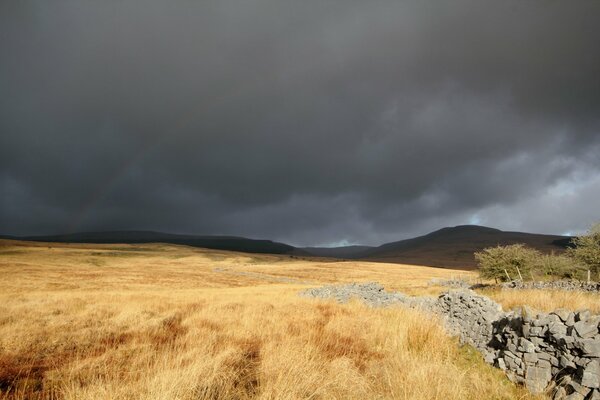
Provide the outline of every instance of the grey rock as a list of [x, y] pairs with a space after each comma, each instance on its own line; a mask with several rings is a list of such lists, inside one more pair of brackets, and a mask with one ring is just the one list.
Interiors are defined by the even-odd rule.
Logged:
[[599, 333], [598, 332], [598, 324], [596, 323], [589, 324], [586, 319], [586, 321], [579, 321], [574, 324], [574, 329], [581, 338], [589, 338], [594, 336]]
[[587, 358], [575, 357], [574, 360], [574, 362], [577, 366], [582, 367], [586, 365], [588, 361]]
[[595, 292], [600, 291], [600, 283], [594, 282], [588, 283], [584, 281], [568, 280], [558, 280], [560, 281], [542, 282], [529, 282], [515, 281], [502, 284], [502, 289], [510, 290], [511, 289], [556, 289], [568, 291], [584, 291]]
[[553, 335], [549, 338], [560, 346], [567, 348], [572, 348], [574, 343], [575, 343], [575, 338], [571, 336], [567, 335], [566, 335], [556, 334], [558, 335]]
[[585, 396], [592, 390], [574, 381], [572, 381], [567, 385], [571, 387], [573, 391], [580, 394], [585, 397]]
[[543, 338], [539, 337], [530, 337], [529, 340], [537, 347], [544, 347], [545, 345], [545, 341]]
[[579, 311], [576, 315], [576, 320], [577, 322], [581, 321], [585, 322], [590, 318], [591, 314], [589, 310], [581, 310], [583, 311]]
[[521, 338], [519, 346], [519, 350], [527, 353], [531, 353], [535, 352], [535, 345], [530, 341], [524, 338]]
[[506, 359], [500, 358], [498, 359], [497, 360], [497, 364], [498, 368], [503, 369], [501, 370], [506, 370], [507, 368], [505, 360]]
[[521, 329], [523, 337], [529, 338], [530, 337], [531, 325], [530, 323], [523, 323]]
[[548, 325], [553, 322], [560, 322], [560, 318], [556, 315], [552, 314], [542, 314], [535, 320], [531, 323], [535, 326], [544, 326]]
[[582, 376], [581, 380], [581, 384], [589, 388], [600, 388], [600, 364], [598, 360], [594, 360], [589, 363], [584, 367]]
[[530, 363], [535, 364], [538, 360], [538, 355], [535, 353], [526, 353], [523, 355], [523, 359], [526, 363]]
[[579, 339], [576, 343], [578, 348], [582, 351], [584, 355], [595, 358], [600, 357], [600, 339], [596, 338], [591, 339]]
[[596, 390], [593, 390], [588, 396], [587, 400], [600, 400], [600, 391]]
[[565, 322], [565, 325], [569, 326], [573, 326], [575, 323], [575, 313], [571, 312], [568, 316]]
[[547, 368], [531, 366], [526, 369], [525, 384], [529, 391], [535, 394], [538, 394], [543, 392], [549, 383], [551, 379], [551, 370]]
[[542, 336], [543, 328], [542, 326], [532, 326], [529, 330], [529, 335], [532, 336]]
[[308, 289], [300, 293], [302, 296], [320, 298], [332, 298], [341, 303], [345, 303], [354, 298], [364, 301], [368, 305], [376, 307], [379, 306], [387, 306], [407, 302], [408, 296], [398, 293], [391, 293], [385, 292], [383, 286], [375, 282], [358, 284], [356, 283], [346, 285], [326, 286], [319, 288]]
[[572, 394], [568, 395], [563, 399], [565, 400], [584, 400], [585, 398], [586, 397], [577, 392], [573, 392]]
[[512, 382], [518, 384], [522, 384], [526, 381], [525, 380], [522, 375], [524, 374], [518, 372], [516, 373], [513, 371], [508, 370], [506, 371], [505, 371], [507, 378]]
[[[518, 370], [521, 363], [520, 359], [514, 358], [504, 358], [505, 362], [508, 369], [515, 371]], [[517, 362], [518, 360], [518, 364]]]
[[548, 331], [553, 335], [559, 334], [566, 335], [567, 333], [567, 326], [565, 325], [561, 322], [551, 322], [548, 327]]
[[541, 360], [545, 360], [549, 361], [551, 359], [552, 355], [546, 352], [541, 351], [536, 353], [537, 357]]
[[558, 316], [562, 322], [565, 322], [568, 318], [570, 313], [572, 313], [569, 310], [561, 308], [554, 310], [551, 314]]
[[449, 287], [459, 289], [467, 289], [471, 288], [472, 285], [468, 282], [462, 279], [456, 279], [446, 280], [434, 278], [428, 282], [428, 285], [439, 286]]
[[537, 318], [537, 313], [530, 307], [526, 305], [522, 306], [520, 312], [524, 323], [530, 323], [535, 319]]

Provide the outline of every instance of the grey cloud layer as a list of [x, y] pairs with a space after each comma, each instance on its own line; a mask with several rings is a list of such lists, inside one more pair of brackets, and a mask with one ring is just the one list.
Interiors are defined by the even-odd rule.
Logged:
[[321, 244], [342, 241], [372, 243], [398, 239], [449, 224], [480, 222], [503, 228], [561, 233], [580, 230], [600, 216], [595, 202], [600, 189], [600, 53], [598, 49], [600, 3], [593, 1], [567, 2], [463, 1], [441, 4], [419, 1], [328, 1], [86, 2], [65, 0], [57, 2], [29, 1], [0, 3], [0, 191], [0, 224], [3, 233], [24, 234], [100, 229], [148, 229], [200, 233], [224, 233], [273, 238], [299, 244]]

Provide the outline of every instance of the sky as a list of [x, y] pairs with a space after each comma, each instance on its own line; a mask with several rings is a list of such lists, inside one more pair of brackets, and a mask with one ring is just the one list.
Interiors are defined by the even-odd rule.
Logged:
[[138, 1], [24, 0], [0, 2], [0, 234], [27, 235], [104, 230], [147, 230], [199, 234], [226, 234], [277, 240], [296, 245], [379, 244], [419, 235], [447, 226], [477, 224], [508, 230], [559, 234], [584, 232], [600, 215], [600, 2], [593, 0], [563, 1], [520, 1], [274, 0]]

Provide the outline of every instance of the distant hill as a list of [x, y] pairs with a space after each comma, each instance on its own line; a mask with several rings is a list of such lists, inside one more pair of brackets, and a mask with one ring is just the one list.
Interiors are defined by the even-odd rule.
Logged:
[[453, 227], [447, 227], [420, 237], [385, 244], [366, 251], [356, 257], [365, 260], [412, 264], [442, 267], [463, 268], [476, 268], [476, 263], [473, 253], [492, 246], [522, 243], [545, 253], [556, 252], [562, 252], [568, 245], [571, 238], [564, 236], [501, 231], [497, 229], [473, 225], [464, 225]]
[[123, 243], [127, 244], [144, 243], [166, 243], [221, 250], [225, 250], [252, 253], [285, 254], [306, 255], [303, 251], [292, 246], [285, 244], [268, 240], [260, 240], [229, 236], [202, 236], [173, 234], [149, 231], [109, 231], [105, 232], [87, 232], [46, 236], [30, 236], [26, 237], [4, 236], [4, 238], [30, 241], [49, 242], [110, 244]]
[[297, 248], [287, 244], [266, 240], [258, 240], [232, 236], [206, 236], [173, 234], [149, 231], [120, 231], [75, 233], [62, 235], [18, 237], [12, 236], [0, 236], [0, 238], [45, 242], [114, 244], [159, 243], [166, 243], [213, 249], [253, 253], [262, 253], [336, 258], [442, 267], [473, 269], [476, 265], [473, 253], [492, 246], [522, 243], [546, 253], [563, 251], [570, 243], [570, 237], [565, 236], [510, 232], [476, 225], [464, 225], [444, 228], [426, 235], [385, 244], [377, 247], [364, 246], [322, 247]]
[[353, 245], [355, 246], [331, 247], [306, 247], [301, 249], [312, 255], [320, 257], [343, 258], [350, 258], [348, 259], [359, 257], [364, 254], [375, 247], [367, 246]]

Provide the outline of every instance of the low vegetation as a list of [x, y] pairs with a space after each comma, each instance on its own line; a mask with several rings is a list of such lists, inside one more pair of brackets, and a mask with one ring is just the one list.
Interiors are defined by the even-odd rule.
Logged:
[[528, 248], [522, 244], [515, 244], [506, 246], [499, 246], [491, 248], [487, 248], [480, 252], [475, 253], [475, 257], [479, 264], [479, 272], [482, 277], [486, 279], [492, 279], [505, 281], [512, 280], [511, 273], [518, 278], [520, 273], [526, 276], [532, 272], [534, 265], [541, 256], [540, 252], [534, 249]]
[[573, 259], [583, 265], [595, 275], [600, 274], [600, 223], [597, 223], [584, 235], [577, 237], [573, 240], [574, 247], [567, 250], [567, 254]]
[[523, 280], [551, 279], [562, 278], [584, 280], [588, 278], [600, 279], [600, 224], [595, 224], [586, 235], [573, 238], [573, 247], [569, 248], [564, 254], [543, 254], [537, 250], [528, 247], [522, 244], [517, 244], [487, 248], [480, 252], [475, 252], [475, 257], [479, 265], [479, 271], [482, 278], [503, 281], [518, 279]]
[[550, 312], [560, 308], [571, 310], [581, 310], [588, 309], [595, 314], [600, 314], [600, 294], [588, 292], [576, 292], [557, 290], [527, 289], [528, 290], [510, 290], [488, 289], [479, 289], [478, 292], [491, 298], [502, 305], [505, 310], [515, 309], [527, 305], [539, 311]]
[[0, 296], [0, 399], [326, 399], [332, 398], [429, 399], [529, 399], [536, 398], [509, 382], [501, 372], [485, 364], [478, 353], [447, 336], [435, 319], [424, 319], [420, 313], [403, 308], [373, 309], [357, 302], [345, 305], [302, 298], [296, 293], [312, 285], [278, 282], [269, 278], [286, 277], [315, 281], [315, 285], [340, 282], [378, 280], [389, 288], [411, 292], [432, 291], [426, 284], [433, 276], [444, 280], [456, 275], [456, 271], [394, 264], [314, 261], [264, 255], [256, 256], [161, 245], [132, 246], [72, 245], [37, 245], [0, 241], [0, 280], [3, 286]]

